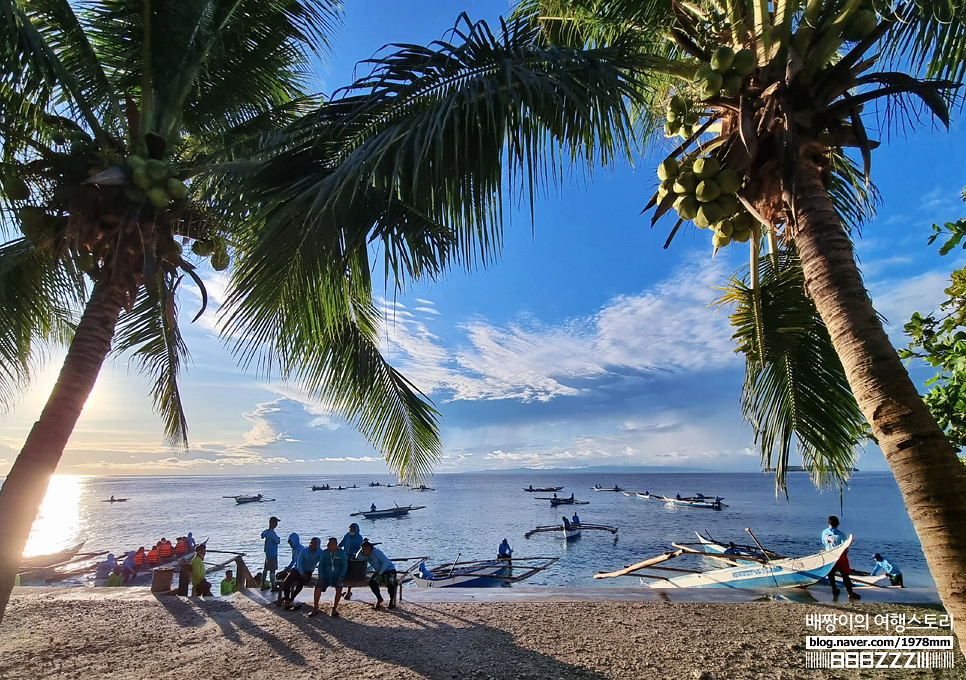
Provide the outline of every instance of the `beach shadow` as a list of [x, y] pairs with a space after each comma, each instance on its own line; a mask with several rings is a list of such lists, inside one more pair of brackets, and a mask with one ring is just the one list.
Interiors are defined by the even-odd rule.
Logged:
[[[423, 677], [438, 680], [475, 676], [482, 669], [499, 669], [505, 677], [528, 678], [546, 677], [604, 680], [608, 677], [588, 668], [561, 661], [553, 657], [518, 645], [512, 633], [503, 629], [407, 603], [404, 609], [382, 612], [377, 622], [362, 622], [344, 617], [335, 619], [325, 616], [319, 623], [326, 633], [347, 648], [353, 649], [374, 660], [407, 668]], [[460, 654], [439, 654], [441, 649], [460, 650]], [[445, 619], [454, 619], [464, 625], [448, 624]], [[512, 659], [512, 668], [507, 668], [507, 659]], [[418, 628], [407, 625], [417, 621]]]
[[[304, 666], [308, 664], [306, 658], [283, 640], [281, 636], [267, 632], [238, 609], [229, 601], [213, 600], [197, 600], [197, 607], [219, 626], [225, 638], [234, 644], [241, 646], [245, 645], [247, 641], [243, 639], [239, 632], [246, 634], [259, 639], [266, 643], [282, 660], [297, 665]], [[325, 640], [318, 636], [317, 642], [325, 644]]]
[[201, 616], [191, 602], [181, 597], [155, 594], [155, 598], [167, 611], [178, 624], [183, 627], [199, 627], [205, 624], [205, 618]]

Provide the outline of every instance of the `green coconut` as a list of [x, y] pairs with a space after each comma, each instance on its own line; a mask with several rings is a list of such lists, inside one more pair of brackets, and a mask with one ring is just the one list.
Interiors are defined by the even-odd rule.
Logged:
[[182, 181], [173, 177], [168, 179], [165, 186], [168, 193], [173, 199], [180, 200], [185, 198], [188, 192], [188, 188]]
[[[723, 214], [728, 217], [732, 217], [742, 209], [742, 205], [738, 199], [734, 194], [722, 192], [717, 201], [721, 207]], [[713, 180], [721, 187], [721, 184], [717, 177]]]
[[721, 195], [721, 191], [717, 183], [712, 179], [708, 179], [700, 182], [696, 187], [695, 194], [698, 200], [703, 203], [714, 201]]
[[691, 195], [682, 195], [675, 201], [674, 206], [681, 218], [688, 219], [695, 219], [699, 211], [699, 205], [697, 199]]
[[725, 45], [717, 48], [713, 53], [710, 60], [711, 67], [717, 72], [724, 75], [731, 67], [735, 58], [735, 51], [730, 47]]
[[213, 268], [217, 271], [222, 271], [228, 268], [230, 262], [230, 258], [226, 250], [219, 250], [212, 255], [210, 261]]
[[859, 9], [848, 22], [842, 32], [842, 36], [846, 41], [855, 42], [861, 41], [870, 35], [877, 26], [879, 22], [878, 17], [873, 10], [865, 9]]
[[731, 243], [732, 237], [723, 235], [717, 232], [715, 232], [712, 238], [712, 243], [715, 248], [720, 248], [728, 245]]
[[724, 76], [721, 91], [726, 97], [736, 97], [740, 92], [743, 81], [743, 77], [739, 74], [735, 72], [731, 72]]
[[721, 166], [720, 161], [713, 157], [709, 156], [697, 158], [694, 162], [694, 173], [698, 178], [702, 180], [714, 178], [719, 173]]
[[191, 248], [192, 252], [201, 257], [208, 257], [212, 256], [215, 250], [214, 245], [211, 241], [203, 240], [195, 240]]
[[145, 166], [146, 171], [149, 177], [154, 180], [161, 180], [166, 178], [168, 174], [168, 166], [162, 161], [155, 159], [150, 159], [146, 161]]
[[732, 168], [723, 168], [714, 178], [723, 193], [730, 194], [735, 193], [741, 189], [743, 183], [740, 174]]
[[94, 256], [90, 253], [80, 253], [74, 256], [74, 261], [76, 268], [80, 271], [86, 272], [93, 268], [95, 263]]
[[665, 136], [668, 137], [673, 137], [677, 135], [681, 125], [681, 121], [671, 121], [669, 120], [665, 122], [664, 128]]
[[743, 243], [747, 242], [750, 238], [752, 233], [751, 230], [740, 230], [742, 231], [735, 230], [731, 236], [732, 240], [738, 242]]
[[720, 221], [722, 217], [722, 212], [718, 203], [711, 201], [713, 202], [701, 203], [697, 213], [699, 217], [710, 225]]
[[158, 208], [162, 208], [168, 204], [171, 200], [171, 197], [165, 189], [158, 187], [154, 187], [146, 191], [147, 197], [154, 206]]
[[732, 70], [743, 77], [752, 74], [757, 66], [757, 59], [753, 50], [745, 48], [736, 52], [731, 66]]
[[130, 155], [125, 158], [125, 163], [132, 171], [136, 168], [145, 166], [147, 160], [142, 157], [137, 155]]
[[30, 189], [26, 182], [21, 178], [17, 176], [6, 176], [3, 181], [4, 190], [8, 199], [17, 201], [30, 199]]
[[682, 125], [678, 132], [679, 136], [686, 139], [692, 136], [694, 129], [692, 125], [684, 124], [686, 125]]
[[658, 177], [662, 180], [666, 180], [674, 178], [678, 175], [678, 162], [672, 158], [668, 158], [662, 161], [657, 170]]
[[41, 208], [37, 206], [24, 206], [17, 211], [17, 215], [20, 221], [21, 232], [30, 240], [35, 241], [41, 237], [44, 231], [44, 219], [46, 215], [45, 211]]
[[681, 95], [676, 95], [671, 98], [668, 106], [668, 110], [672, 110], [680, 114], [686, 113], [689, 107], [689, 104], [687, 99]]
[[745, 210], [737, 214], [733, 219], [735, 225], [736, 231], [751, 231], [758, 223], [755, 217]]
[[148, 175], [145, 167], [142, 166], [132, 169], [131, 174], [132, 181], [135, 186], [143, 190], [147, 190], [152, 186], [153, 182], [152, 178]]
[[725, 218], [716, 223], [715, 227], [715, 231], [720, 234], [727, 236], [731, 236], [734, 232], [734, 224], [731, 219]]
[[695, 174], [689, 171], [683, 171], [675, 179], [673, 187], [674, 192], [678, 194], [693, 194], [695, 191], [699, 181]]

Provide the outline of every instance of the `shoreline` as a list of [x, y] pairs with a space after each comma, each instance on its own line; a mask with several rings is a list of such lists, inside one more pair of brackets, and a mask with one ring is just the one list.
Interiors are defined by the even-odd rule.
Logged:
[[[340, 604], [341, 618], [305, 616], [310, 606], [294, 613], [277, 610], [259, 590], [246, 590], [226, 597], [194, 598], [155, 595], [142, 588], [16, 587], [0, 630], [0, 678], [66, 678], [101, 677], [119, 672], [163, 678], [199, 673], [207, 677], [373, 678], [379, 680], [544, 678], [716, 680], [750, 678], [786, 680], [907, 677], [966, 678], [966, 660], [954, 644], [954, 667], [929, 671], [821, 670], [806, 668], [805, 635], [897, 635], [872, 623], [867, 630], [826, 632], [809, 629], [806, 617], [825, 615], [913, 616], [942, 615], [942, 608], [933, 602], [895, 602], [893, 598], [923, 595], [891, 589], [863, 589], [861, 602], [833, 601], [828, 588], [817, 587], [805, 602], [781, 591], [730, 593], [747, 599], [684, 600], [677, 596], [686, 591], [649, 591], [638, 588], [508, 588], [422, 590], [406, 587], [399, 609], [373, 611], [373, 596], [366, 588], [355, 588], [352, 601]], [[949, 635], [949, 630], [935, 628], [907, 633]], [[312, 592], [303, 591], [298, 600], [311, 603]], [[323, 593], [322, 604], [331, 606], [332, 592]]]

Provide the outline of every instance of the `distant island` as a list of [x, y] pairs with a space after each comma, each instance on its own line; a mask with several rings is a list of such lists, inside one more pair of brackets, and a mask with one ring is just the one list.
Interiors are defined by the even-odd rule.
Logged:
[[[803, 466], [788, 466], [784, 469], [789, 472], [808, 472], [812, 471], [808, 468]], [[772, 467], [767, 467], [763, 469], [763, 472], [767, 473], [776, 471], [776, 468]], [[852, 467], [846, 469], [850, 472], [858, 472], [859, 468]]]

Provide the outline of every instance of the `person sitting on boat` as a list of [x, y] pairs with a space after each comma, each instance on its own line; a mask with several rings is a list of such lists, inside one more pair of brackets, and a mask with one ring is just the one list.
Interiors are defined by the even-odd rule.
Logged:
[[113, 553], [109, 553], [105, 561], [98, 563], [96, 568], [95, 579], [100, 580], [106, 580], [114, 571], [117, 566], [118, 566], [115, 557]]
[[565, 531], [569, 531], [572, 529], [572, 525], [568, 519], [564, 516], [562, 519], [564, 526]]
[[557, 495], [554, 491], [553, 496], [554, 497], [552, 498], [557, 499]]
[[737, 547], [734, 542], [729, 542], [728, 546], [723, 552], [723, 554], [736, 555], [740, 553]]
[[680, 493], [676, 493], [676, 497], [675, 495], [676, 500], [681, 500], [681, 496]]
[[136, 555], [134, 551], [129, 551], [122, 564], [121, 565], [121, 574], [123, 583], [129, 583], [136, 575], [137, 568], [135, 558]]
[[142, 567], [147, 566], [147, 556], [145, 552], [145, 547], [141, 546], [136, 552], [134, 556], [135, 566], [139, 568]]
[[615, 484], [614, 491], [616, 492], [620, 490], [618, 485]]
[[264, 558], [262, 582], [259, 588], [263, 590], [269, 589], [276, 590], [277, 586], [276, 572], [278, 568], [278, 547], [280, 543], [280, 539], [275, 530], [280, 520], [273, 515], [269, 520], [269, 527], [261, 533], [261, 537], [264, 541]]
[[436, 577], [426, 566], [425, 562], [421, 561], [418, 566], [421, 577], [425, 579], [432, 580], [436, 579]]
[[188, 532], [188, 533], [185, 539], [188, 552], [189, 551], [193, 551], [196, 546], [196, 542], [194, 538], [193, 540], [192, 532]]
[[112, 495], [110, 499], [110, 502], [115, 502], [116, 500], [114, 495]]
[[233, 576], [232, 570], [227, 570], [225, 577], [220, 584], [220, 594], [223, 596], [232, 594], [236, 592], [237, 584], [237, 580]]
[[156, 564], [159, 562], [160, 550], [160, 541], [147, 553], [147, 560], [148, 564]]
[[[338, 547], [344, 550], [348, 558], [354, 558], [358, 556], [363, 540], [358, 523], [351, 523], [348, 528], [348, 532], [343, 536], [342, 540], [338, 543]], [[344, 597], [345, 600], [350, 600], [352, 593], [352, 587], [348, 585]]]
[[574, 499], [575, 501], [574, 494], [574, 493], [571, 493], [569, 500], [573, 501]]
[[575, 511], [571, 519], [571, 523], [574, 524], [580, 524], [580, 519], [576, 511]]
[[533, 487], [531, 483], [529, 486], [529, 490], [532, 491], [533, 491]]
[[170, 541], [163, 537], [159, 543], [159, 558], [161, 562], [170, 560], [174, 553], [174, 549]]
[[204, 545], [199, 545], [193, 558], [190, 563], [192, 591], [192, 596], [212, 596], [211, 585], [205, 578], [206, 572], [204, 561], [205, 553], [206, 549]]
[[903, 578], [901, 571], [897, 566], [886, 559], [879, 553], [874, 553], [873, 558], [875, 565], [871, 572], [872, 575], [876, 575], [880, 570], [888, 576], [891, 584], [895, 586], [904, 587]]
[[348, 565], [348, 557], [344, 550], [339, 548], [337, 539], [331, 536], [327, 542], [327, 547], [323, 551], [319, 562], [318, 579], [314, 594], [313, 610], [309, 613], [310, 617], [319, 613], [319, 602], [321, 594], [331, 585], [335, 590], [334, 600], [330, 615], [335, 618], [340, 616], [337, 607], [342, 595], [344, 580]]
[[375, 548], [369, 541], [364, 541], [361, 548], [362, 553], [366, 558], [374, 573], [369, 583], [370, 588], [377, 598], [374, 609], [378, 609], [384, 602], [379, 590], [380, 584], [386, 584], [389, 596], [388, 609], [394, 609], [396, 605], [397, 574], [396, 567], [382, 551]]
[[[853, 592], [853, 585], [849, 575], [851, 570], [846, 550], [837, 561], [827, 576], [832, 588], [833, 597], [840, 593], [834, 579], [836, 571], [840, 574], [850, 600], [855, 599], [861, 599], [859, 594]], [[839, 518], [831, 514], [828, 518], [828, 525], [821, 535], [824, 550], [832, 550], [847, 541], [847, 537], [839, 528]]]
[[186, 539], [183, 535], [182, 537], [177, 537], [174, 549], [176, 555], [184, 555], [187, 551], [187, 544]]
[[376, 512], [376, 504], [374, 503], [371, 504], [370, 512]]
[[304, 586], [311, 581], [312, 575], [322, 556], [321, 543], [319, 537], [313, 537], [308, 546], [299, 551], [294, 567], [290, 569], [281, 587], [282, 591], [279, 604], [289, 610], [296, 610], [295, 599]]
[[512, 550], [508, 542], [508, 538], [504, 538], [498, 548], [498, 559], [510, 559], [512, 555]]

